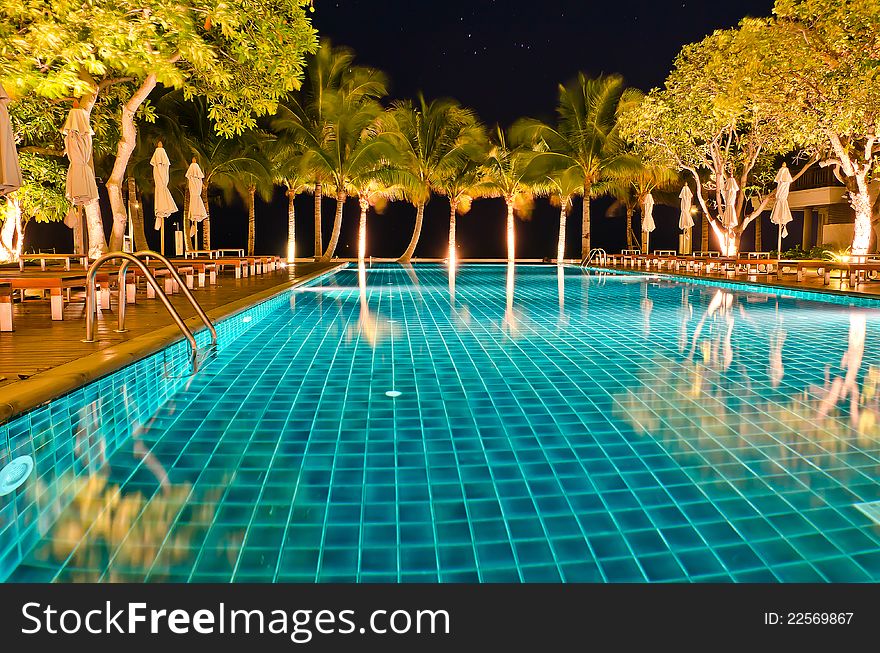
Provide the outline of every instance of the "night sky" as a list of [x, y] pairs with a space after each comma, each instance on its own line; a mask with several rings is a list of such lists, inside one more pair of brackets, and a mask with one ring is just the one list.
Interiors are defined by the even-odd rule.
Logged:
[[[628, 84], [646, 90], [662, 84], [681, 45], [699, 40], [717, 28], [733, 27], [744, 15], [769, 15], [773, 0], [739, 0], [717, 3], [700, 0], [671, 1], [511, 0], [316, 0], [312, 18], [320, 36], [355, 49], [360, 63], [382, 68], [391, 79], [391, 98], [410, 97], [422, 90], [427, 97], [450, 96], [475, 109], [486, 124], [508, 125], [521, 116], [553, 119], [558, 83], [571, 79], [580, 69], [589, 74], [621, 72]], [[505, 256], [504, 209], [502, 200], [481, 200], [457, 223], [462, 256]], [[403, 250], [410, 236], [415, 210], [406, 203], [394, 203], [381, 215], [369, 214], [368, 253], [377, 256], [396, 256]], [[530, 220], [517, 222], [518, 256], [540, 258], [554, 255], [559, 212], [540, 199]], [[286, 201], [280, 188], [271, 205], [257, 204], [257, 252], [283, 254], [286, 235]], [[444, 256], [448, 224], [448, 204], [437, 196], [427, 205], [423, 235], [416, 256]], [[246, 214], [242, 206], [212, 208], [212, 232], [216, 246], [242, 246], [246, 240]], [[625, 243], [623, 218], [606, 218], [607, 199], [593, 201], [593, 245], [616, 251]], [[660, 206], [656, 211], [658, 229], [652, 236], [652, 248], [677, 246], [677, 210]], [[312, 254], [311, 196], [297, 199], [298, 256]], [[338, 254], [345, 256], [356, 255], [357, 202], [347, 202]], [[28, 245], [42, 246], [50, 234], [65, 233], [66, 227], [30, 225]], [[577, 200], [569, 224], [569, 257], [578, 254], [581, 206]], [[329, 235], [334, 201], [325, 200], [325, 233]], [[148, 238], [156, 238], [148, 225]]]

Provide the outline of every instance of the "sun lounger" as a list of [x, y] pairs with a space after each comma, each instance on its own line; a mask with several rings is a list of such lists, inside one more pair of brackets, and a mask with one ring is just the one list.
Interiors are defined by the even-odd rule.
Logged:
[[86, 277], [85, 273], [51, 272], [19, 272], [15, 273], [5, 270], [0, 272], [0, 283], [8, 283], [12, 291], [17, 290], [23, 291], [33, 289], [50, 290], [51, 320], [63, 320], [63, 298], [62, 291], [74, 288], [86, 288]]
[[47, 263], [56, 261], [63, 263], [66, 271], [71, 271], [71, 261], [76, 261], [84, 267], [87, 267], [87, 257], [75, 254], [51, 253], [36, 253], [32, 254], [22, 254], [20, 258], [20, 269], [24, 271], [24, 262], [27, 260], [39, 260], [42, 272], [47, 269]]

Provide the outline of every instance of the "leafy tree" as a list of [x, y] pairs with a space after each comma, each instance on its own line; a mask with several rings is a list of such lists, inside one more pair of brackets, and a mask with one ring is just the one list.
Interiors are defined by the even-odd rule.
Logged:
[[[773, 179], [779, 157], [797, 148], [798, 140], [792, 125], [777, 111], [772, 100], [778, 93], [776, 82], [766, 72], [766, 38], [762, 25], [747, 21], [740, 29], [719, 30], [698, 43], [685, 46], [677, 57], [663, 89], [655, 89], [636, 107], [621, 116], [622, 134], [633, 142], [646, 155], [649, 165], [668, 166], [687, 173], [694, 179], [697, 191], [695, 196], [726, 254], [736, 253], [743, 230], [764, 211], [774, 195]], [[807, 170], [808, 162], [796, 176]]]
[[566, 85], [560, 85], [556, 126], [551, 126], [532, 119], [521, 120], [513, 130], [521, 140], [535, 144], [543, 142], [541, 159], [549, 162], [559, 175], [565, 175], [569, 181], [581, 177], [581, 187], [578, 193], [584, 197], [582, 212], [582, 258], [590, 253], [590, 199], [603, 194], [603, 183], [630, 164], [630, 159], [625, 155], [624, 142], [619, 136], [618, 117], [641, 101], [642, 94], [634, 89], [626, 88], [622, 77], [618, 75], [600, 76], [592, 80], [581, 72], [575, 80]]
[[[327, 112], [331, 107], [326, 98], [343, 91], [351, 102], [380, 98], [386, 95], [387, 81], [382, 73], [369, 67], [354, 65], [355, 54], [351, 49], [332, 45], [329, 40], [323, 39], [316, 53], [308, 58], [301, 90], [288, 96], [279, 107], [271, 123], [274, 132], [294, 143], [303, 151], [328, 149], [331, 133], [328, 127], [330, 117]], [[309, 181], [315, 195], [315, 235], [314, 246], [315, 258], [322, 257], [322, 233], [321, 200], [326, 191], [325, 186], [333, 183], [331, 178], [312, 177]]]
[[880, 5], [874, 0], [840, 0], [836, 2], [824, 2], [820, 0], [777, 0], [774, 9], [775, 19], [766, 30], [764, 21], [746, 20], [742, 29], [770, 33], [761, 51], [764, 74], [774, 89], [772, 109], [782, 121], [792, 126], [798, 141], [806, 151], [820, 159], [820, 165], [831, 166], [836, 176], [846, 186], [855, 217], [852, 253], [861, 256], [868, 252], [872, 230], [880, 221], [880, 213], [875, 205], [872, 214], [870, 183], [877, 175], [877, 164], [880, 157], [880, 138], [878, 131], [880, 108]]
[[221, 135], [239, 134], [255, 125], [255, 116], [273, 114], [280, 98], [298, 87], [305, 55], [315, 49], [315, 34], [305, 14], [306, 0], [275, 0], [269, 13], [261, 0], [182, 0], [172, 4], [159, 0], [91, 0], [88, 4], [50, 0], [0, 0], [0, 38], [7, 46], [0, 53], [0, 70], [4, 79], [12, 80], [20, 94], [32, 93], [58, 100], [79, 98], [89, 112], [97, 97], [113, 86], [124, 85], [131, 91], [122, 107], [115, 162], [106, 184], [114, 217], [110, 249], [120, 249], [127, 218], [120, 188], [136, 141], [135, 117], [157, 84], [182, 89], [186, 97], [205, 96], [210, 116]]
[[473, 111], [463, 108], [454, 100], [445, 98], [428, 101], [420, 94], [415, 102], [407, 100], [396, 102], [382, 120], [383, 129], [393, 134], [397, 143], [396, 164], [400, 172], [399, 183], [405, 196], [416, 208], [416, 220], [412, 237], [406, 249], [400, 258], [400, 262], [409, 262], [413, 256], [421, 234], [425, 206], [430, 199], [432, 189], [440, 192], [443, 180], [467, 159], [474, 147], [479, 148], [485, 141], [484, 131]]

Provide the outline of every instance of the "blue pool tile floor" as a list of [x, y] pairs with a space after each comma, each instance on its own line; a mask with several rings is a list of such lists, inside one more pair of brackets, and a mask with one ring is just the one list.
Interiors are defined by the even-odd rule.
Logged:
[[[9, 577], [9, 581], [342, 582], [745, 582], [880, 581], [880, 527], [854, 505], [880, 500], [880, 318], [872, 304], [853, 306], [633, 275], [591, 275], [573, 267], [464, 265], [451, 277], [446, 267], [381, 265], [341, 270], [293, 293], [274, 309], [239, 326], [241, 332], [106, 457], [91, 447], [95, 460], [63, 475], [64, 488], [51, 519], [44, 517], [38, 537]], [[100, 441], [109, 421], [90, 420], [90, 440]], [[23, 492], [46, 492], [32, 482]]]

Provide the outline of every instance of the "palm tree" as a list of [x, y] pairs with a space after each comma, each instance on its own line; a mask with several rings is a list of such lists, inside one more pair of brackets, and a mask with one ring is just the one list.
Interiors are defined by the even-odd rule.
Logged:
[[[607, 212], [608, 216], [618, 214], [621, 210], [625, 213], [626, 219], [627, 249], [633, 249], [636, 238], [632, 229], [632, 219], [636, 207], [643, 207], [647, 195], [656, 191], [666, 192], [672, 190], [675, 183], [679, 180], [679, 176], [674, 170], [662, 166], [648, 165], [638, 162], [630, 169], [620, 173], [612, 179], [605, 182], [605, 193], [616, 199]], [[645, 242], [643, 237], [640, 242]], [[675, 205], [674, 199], [671, 203]]]
[[302, 166], [302, 153], [297, 144], [290, 141], [286, 133], [277, 136], [270, 150], [269, 157], [275, 184], [282, 185], [286, 189], [285, 194], [288, 199], [288, 238], [286, 256], [288, 262], [293, 263], [295, 259], [296, 245], [295, 214], [295, 205], [294, 200], [298, 194], [314, 188], [309, 182]]
[[336, 211], [331, 238], [320, 260], [328, 261], [334, 256], [340, 234], [344, 204], [349, 193], [357, 193], [359, 183], [384, 166], [396, 155], [391, 133], [380, 133], [378, 119], [382, 112], [381, 104], [371, 98], [348, 93], [344, 88], [324, 95], [324, 110], [326, 137], [320, 146], [314, 142], [307, 146], [303, 158], [303, 169], [311, 178], [324, 180], [336, 194]]
[[425, 208], [432, 190], [440, 190], [441, 180], [449, 171], [468, 157], [468, 149], [485, 139], [484, 131], [473, 111], [463, 108], [454, 100], [444, 98], [427, 102], [420, 93], [415, 103], [407, 100], [396, 102], [382, 120], [384, 130], [395, 134], [397, 144], [396, 162], [400, 173], [398, 178], [405, 197], [416, 207], [416, 220], [411, 241], [398, 261], [405, 263], [410, 262], [420, 238]]
[[604, 193], [602, 183], [622, 170], [631, 166], [632, 159], [625, 154], [623, 142], [618, 133], [617, 119], [620, 114], [638, 104], [643, 94], [639, 90], [626, 88], [622, 77], [617, 75], [601, 76], [591, 80], [581, 72], [573, 82], [559, 87], [558, 118], [556, 126], [550, 126], [535, 120], [520, 121], [517, 130], [525, 140], [535, 143], [543, 142], [547, 152], [543, 155], [558, 158], [556, 169], [578, 168], [584, 183], [578, 194], [583, 195], [581, 257], [588, 256], [590, 249], [590, 199]]
[[[327, 148], [329, 139], [326, 97], [343, 90], [352, 99], [379, 99], [387, 94], [387, 82], [383, 74], [373, 68], [353, 65], [354, 51], [344, 47], [335, 47], [325, 38], [316, 53], [308, 59], [301, 88], [298, 92], [289, 96], [280, 106], [271, 124], [274, 131], [280, 135], [286, 133], [306, 150]], [[314, 250], [316, 259], [322, 256], [321, 211], [321, 199], [325, 191], [324, 185], [333, 181], [328, 178], [313, 177], [309, 182], [314, 191], [315, 246]]]
[[456, 215], [463, 215], [469, 211], [473, 200], [484, 195], [486, 188], [484, 182], [484, 170], [475, 159], [467, 158], [459, 161], [456, 165], [450, 166], [441, 174], [438, 185], [436, 189], [448, 198], [450, 210], [448, 260], [450, 265], [454, 265], [456, 260]]
[[514, 218], [517, 208], [522, 215], [528, 213], [531, 209], [533, 194], [537, 189], [533, 181], [533, 173], [530, 164], [535, 156], [535, 152], [521, 143], [513, 143], [509, 144], [502, 129], [497, 127], [496, 139], [482, 163], [483, 179], [476, 187], [476, 191], [486, 196], [503, 197], [507, 210], [507, 243], [508, 263], [515, 261], [515, 237]]

